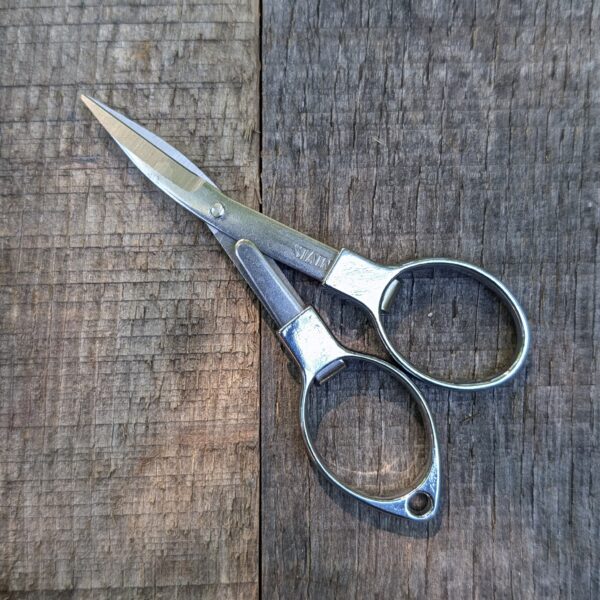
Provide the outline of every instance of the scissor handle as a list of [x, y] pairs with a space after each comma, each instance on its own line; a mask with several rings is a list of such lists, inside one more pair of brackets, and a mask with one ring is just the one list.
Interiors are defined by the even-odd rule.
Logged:
[[[309, 307], [289, 323], [279, 330], [279, 336], [300, 366], [303, 376], [303, 386], [300, 405], [300, 421], [303, 437], [310, 457], [315, 465], [330, 482], [349, 495], [380, 510], [416, 521], [424, 521], [433, 517], [438, 509], [440, 480], [439, 449], [435, 428], [429, 408], [422, 394], [406, 375], [394, 366], [380, 359], [368, 355], [352, 352], [339, 344], [313, 308]], [[392, 497], [377, 497], [359, 491], [340, 481], [328, 466], [318, 451], [309, 433], [307, 423], [307, 401], [311, 387], [335, 376], [346, 366], [348, 361], [362, 361], [375, 366], [390, 374], [405, 388], [416, 403], [423, 420], [430, 448], [428, 462], [410, 488]], [[414, 506], [417, 499], [424, 505], [419, 507]]]
[[[522, 308], [508, 288], [494, 276], [477, 266], [466, 262], [445, 258], [422, 259], [411, 261], [395, 267], [380, 265], [346, 249], [342, 249], [327, 274], [323, 282], [325, 286], [333, 289], [360, 305], [369, 313], [386, 348], [393, 358], [404, 370], [421, 380], [448, 389], [462, 391], [477, 391], [497, 386], [510, 380], [524, 364], [530, 343], [530, 335], [526, 317]], [[425, 372], [412, 363], [397, 350], [387, 334], [382, 321], [382, 315], [391, 304], [398, 286], [398, 278], [405, 273], [425, 267], [442, 267], [460, 272], [476, 279], [495, 294], [508, 310], [515, 325], [517, 334], [517, 346], [510, 365], [505, 370], [486, 379], [466, 382], [449, 381], [435, 377]]]

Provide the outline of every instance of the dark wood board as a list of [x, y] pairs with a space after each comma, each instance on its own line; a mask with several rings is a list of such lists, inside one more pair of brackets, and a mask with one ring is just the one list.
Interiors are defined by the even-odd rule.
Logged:
[[195, 160], [230, 193], [251, 205], [258, 206], [259, 124], [258, 3], [252, 0], [231, 5], [209, 2], [96, 3], [62, 2], [0, 3], [0, 549], [0, 597], [87, 598], [250, 598], [258, 595], [259, 469], [259, 313], [247, 289], [203, 224], [161, 194], [128, 161], [78, 99], [80, 92], [96, 96], [151, 128]]
[[[302, 0], [290, 3], [263, 1], [262, 150], [263, 209], [266, 213], [332, 245], [349, 247], [379, 261], [396, 262], [416, 257], [449, 256], [475, 262], [500, 277], [523, 303], [531, 323], [533, 343], [527, 367], [512, 383], [494, 391], [459, 395], [421, 385], [432, 406], [443, 453], [443, 502], [439, 517], [428, 525], [411, 524], [376, 512], [335, 491], [309, 464], [297, 420], [299, 385], [291, 379], [274, 335], [262, 335], [261, 458], [261, 521], [262, 591], [264, 598], [596, 598], [600, 595], [598, 498], [600, 494], [598, 424], [598, 276], [600, 64], [598, 6], [591, 2], [468, 3]], [[506, 361], [512, 338], [505, 333], [506, 317], [476, 283], [444, 273], [424, 273], [404, 281], [398, 307], [401, 345], [414, 360], [448, 376], [482, 373]], [[337, 449], [337, 467], [343, 471], [367, 461], [360, 483], [382, 489], [382, 477], [395, 472], [409, 477], [414, 462], [407, 444], [422, 458], [422, 436], [405, 404], [385, 401], [376, 380], [358, 378], [363, 390], [346, 402], [347, 386], [329, 386], [314, 407], [318, 441], [326, 453]], [[301, 277], [294, 278], [306, 299], [313, 301], [336, 333], [351, 347], [385, 355], [362, 314]], [[375, 399], [371, 409], [365, 399], [369, 390]], [[372, 453], [383, 439], [384, 453]]]
[[[0, 407], [0, 598], [397, 598], [530, 597], [594, 598], [599, 597], [598, 436], [598, 191], [600, 180], [598, 7], [591, 3], [437, 3], [324, 1], [206, 3], [160, 2], [148, 3], [0, 3]], [[235, 198], [259, 208], [261, 174], [263, 211], [336, 247], [346, 246], [382, 262], [444, 254], [478, 263], [503, 279], [522, 301], [531, 321], [533, 341], [527, 368], [510, 384], [493, 392], [452, 394], [421, 385], [434, 413], [443, 455], [444, 488], [440, 516], [428, 525], [416, 525], [375, 512], [338, 493], [310, 466], [298, 425], [298, 383], [258, 305], [202, 224], [163, 196], [131, 166], [76, 98], [90, 92], [145, 124], [186, 153]], [[426, 453], [422, 429], [411, 405], [371, 371], [352, 370], [318, 391], [311, 406], [311, 426], [324, 453], [344, 476], [380, 493], [410, 479]], [[421, 272], [403, 281], [391, 324], [410, 358], [448, 376], [483, 374], [506, 362], [513, 341], [506, 316], [477, 284], [444, 272]], [[359, 311], [290, 272], [303, 297], [315, 304], [336, 335], [350, 347], [386, 356], [374, 333]], [[258, 61], [262, 43], [262, 91]]]

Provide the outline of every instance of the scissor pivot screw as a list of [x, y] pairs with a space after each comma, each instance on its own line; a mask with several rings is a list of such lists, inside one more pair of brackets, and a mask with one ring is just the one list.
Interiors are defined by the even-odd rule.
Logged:
[[225, 209], [223, 205], [219, 202], [217, 202], [211, 207], [210, 211], [211, 215], [215, 218], [220, 218], [224, 215], [225, 211]]

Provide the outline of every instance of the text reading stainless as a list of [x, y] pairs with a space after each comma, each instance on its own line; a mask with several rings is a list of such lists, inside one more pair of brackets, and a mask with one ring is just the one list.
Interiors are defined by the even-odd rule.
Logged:
[[303, 247], [297, 243], [294, 247], [295, 256], [305, 263], [313, 265], [323, 269], [328, 269], [331, 261], [325, 257], [320, 255], [315, 251], [308, 248]]

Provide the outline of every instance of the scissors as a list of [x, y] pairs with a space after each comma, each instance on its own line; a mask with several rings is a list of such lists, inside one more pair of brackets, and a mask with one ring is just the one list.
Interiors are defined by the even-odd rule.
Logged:
[[[430, 409], [421, 392], [407, 375], [450, 390], [475, 391], [497, 386], [511, 379], [524, 363], [529, 346], [530, 334], [524, 311], [507, 287], [492, 275], [473, 264], [446, 258], [412, 260], [396, 266], [380, 265], [348, 249], [337, 250], [239, 203], [220, 192], [215, 183], [187, 158], [159, 137], [97, 100], [82, 94], [81, 99], [133, 163], [158, 187], [178, 203], [205, 222], [277, 325], [279, 338], [299, 366], [302, 376], [300, 411], [301, 431], [310, 457], [319, 470], [336, 486], [360, 501], [386, 512], [417, 521], [431, 519], [438, 509], [440, 490], [440, 462], [438, 440]], [[391, 375], [407, 390], [421, 414], [429, 444], [428, 461], [409, 488], [392, 497], [376, 497], [355, 489], [338, 479], [318, 451], [309, 433], [307, 423], [307, 399], [312, 386], [321, 384], [340, 373], [348, 364], [356, 361], [369, 363]], [[487, 379], [464, 382], [447, 381], [433, 376], [418, 368], [397, 351], [384, 328], [382, 316], [389, 309], [398, 290], [400, 276], [422, 267], [442, 267], [455, 270], [475, 278], [494, 293], [507, 308], [516, 328], [517, 344], [511, 363], [504, 371]], [[338, 342], [313, 307], [305, 305], [276, 263], [282, 263], [320, 281], [325, 286], [357, 304], [367, 312], [387, 350], [403, 370], [376, 357], [352, 351]]]

